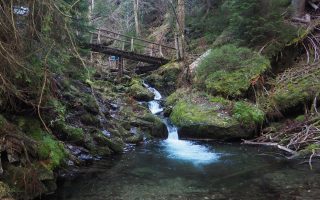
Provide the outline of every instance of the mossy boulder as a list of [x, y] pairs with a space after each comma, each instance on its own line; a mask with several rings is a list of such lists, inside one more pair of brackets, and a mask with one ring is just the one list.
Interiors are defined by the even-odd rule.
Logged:
[[[256, 125], [263, 122], [264, 118], [264, 113], [254, 105], [246, 102], [233, 102], [220, 97], [213, 97], [204, 93], [193, 91], [186, 92], [184, 96], [180, 96], [180, 99], [175, 99], [176, 94], [174, 94], [168, 98], [169, 102], [173, 107], [170, 117], [173, 123], [179, 127], [179, 136], [182, 138], [211, 139], [215, 139], [230, 140], [244, 138], [249, 138], [253, 136]], [[179, 90], [178, 93], [183, 94]]]
[[148, 133], [152, 136], [158, 138], [167, 138], [168, 136], [168, 131], [166, 126], [162, 120], [156, 116], [148, 113], [142, 118], [145, 123], [145, 124], [147, 128], [147, 133]]
[[269, 60], [255, 52], [247, 48], [242, 47], [238, 47], [234, 45], [226, 45], [221, 47], [213, 49], [208, 56], [205, 57], [201, 62], [199, 66], [196, 70], [195, 82], [196, 82], [199, 88], [204, 89], [209, 92], [213, 95], [221, 95], [227, 97], [240, 97], [245, 96], [245, 94], [249, 89], [252, 84], [265, 72], [270, 68], [270, 64]]
[[168, 136], [168, 131], [165, 124], [161, 121], [161, 119], [154, 115], [150, 113], [143, 113], [143, 115], [141, 116], [136, 116], [132, 118], [130, 123], [132, 127], [136, 127], [140, 129], [143, 132], [152, 137], [161, 138], [167, 138]]
[[105, 138], [105, 141], [108, 147], [116, 153], [122, 153], [124, 149], [125, 145], [125, 144], [121, 138], [115, 137], [110, 139], [109, 138]]
[[126, 138], [125, 141], [127, 143], [133, 144], [137, 144], [143, 141], [144, 137], [143, 139], [143, 134], [139, 133], [135, 133], [137, 134], [133, 134], [132, 136]]
[[117, 153], [122, 153], [125, 145], [122, 139], [118, 137], [109, 138], [104, 135], [103, 134], [102, 132], [98, 131], [97, 133], [93, 135], [93, 138], [96, 143], [101, 147], [102, 146], [106, 146], [114, 152]]
[[38, 155], [40, 160], [43, 160], [47, 168], [47, 169], [52, 170], [63, 165], [68, 157], [68, 153], [63, 144], [54, 137], [54, 136], [47, 132], [43, 130], [42, 129], [39, 121], [35, 119], [23, 117], [18, 117], [16, 120], [20, 128], [27, 136], [31, 138], [35, 141], [37, 142], [36, 152]]
[[148, 90], [148, 89], [144, 87], [141, 81], [134, 79], [136, 80], [133, 80], [129, 89], [129, 93], [135, 100], [140, 101], [149, 101], [153, 100], [154, 96], [154, 94]]
[[100, 121], [98, 117], [98, 116], [87, 113], [80, 116], [80, 118], [81, 122], [85, 125], [89, 126], [100, 127]]
[[216, 107], [207, 107], [206, 105], [196, 104], [192, 104], [183, 101], [179, 101], [171, 113], [170, 118], [174, 124], [179, 127], [179, 136], [182, 138], [214, 139], [232, 139], [247, 138], [252, 136], [252, 130], [248, 130], [244, 129], [241, 125], [236, 119], [229, 115], [218, 111]]
[[153, 72], [152, 73], [152, 74], [146, 77], [146, 82], [148, 83], [159, 90], [162, 94], [166, 95], [170, 94], [176, 90], [177, 83], [179, 76], [181, 72], [182, 71], [180, 66], [179, 63], [170, 63], [163, 66], [157, 70]]
[[64, 138], [66, 138], [66, 140], [71, 141], [76, 143], [80, 143], [84, 141], [84, 132], [82, 128], [79, 128], [69, 125], [62, 121], [58, 121], [60, 122], [55, 123], [54, 127], [55, 131], [56, 132]]
[[320, 64], [309, 66], [311, 65], [306, 65], [299, 63], [296, 64], [298, 65], [278, 75], [275, 81], [274, 88], [268, 100], [270, 105], [279, 109], [279, 110], [283, 110], [295, 107], [304, 104], [308, 102], [313, 102], [314, 98], [320, 95]]

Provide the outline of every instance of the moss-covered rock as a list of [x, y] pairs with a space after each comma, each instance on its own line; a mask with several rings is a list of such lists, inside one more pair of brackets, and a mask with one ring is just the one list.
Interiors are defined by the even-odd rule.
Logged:
[[163, 66], [157, 70], [155, 71], [150, 75], [146, 77], [146, 82], [148, 83], [159, 90], [162, 94], [166, 95], [170, 94], [174, 91], [176, 90], [177, 83], [179, 76], [181, 72], [182, 71], [180, 66], [179, 63], [170, 63]]
[[80, 116], [80, 118], [81, 122], [85, 125], [89, 126], [100, 127], [100, 119], [99, 121], [98, 116], [87, 113]]
[[44, 160], [46, 164], [46, 167], [50, 170], [52, 170], [64, 164], [67, 158], [68, 158], [68, 154], [66, 150], [64, 145], [49, 133], [43, 130], [42, 129], [39, 121], [35, 119], [23, 117], [18, 117], [17, 120], [18, 125], [26, 135], [34, 140], [38, 143], [37, 146], [37, 153], [40, 159], [40, 160]]
[[134, 79], [136, 80], [133, 80], [129, 89], [129, 92], [130, 96], [131, 96], [138, 101], [149, 101], [153, 100], [154, 96], [154, 94], [148, 90], [148, 89], [143, 86], [141, 81]]
[[300, 64], [296, 64], [298, 65], [278, 75], [275, 81], [275, 86], [269, 98], [269, 102], [272, 106], [276, 107], [281, 110], [282, 110], [294, 107], [300, 104], [304, 104], [313, 100], [315, 97], [320, 95], [320, 66], [319, 64], [311, 66]]
[[84, 140], [84, 132], [82, 128], [80, 128], [74, 127], [65, 123], [65, 122], [60, 121], [54, 124], [55, 132], [56, 132], [63, 135], [62, 137], [66, 138], [66, 140], [71, 141], [76, 143], [83, 142]]
[[114, 151], [116, 153], [122, 153], [124, 149], [125, 145], [122, 139], [120, 138], [115, 137], [110, 139], [108, 138], [105, 139], [106, 143], [110, 149]]
[[188, 138], [211, 139], [232, 139], [247, 138], [252, 136], [252, 130], [245, 130], [237, 120], [227, 114], [220, 112], [214, 107], [209, 108], [209, 107], [202, 105], [192, 105], [189, 103], [182, 101], [180, 101], [174, 108], [170, 116], [173, 123], [179, 127], [179, 136], [183, 138]]
[[[170, 103], [173, 107], [170, 117], [173, 123], [179, 127], [179, 136], [183, 138], [214, 139], [220, 139], [227, 140], [245, 138], [249, 138], [253, 136], [253, 131], [258, 120], [261, 123], [260, 115], [265, 116], [253, 105], [246, 103], [232, 102], [221, 97], [215, 97], [194, 91], [185, 92], [184, 96], [180, 96], [179, 100], [175, 98], [175, 94], [169, 97]], [[181, 94], [182, 90], [177, 92]], [[233, 106], [239, 104], [241, 106]], [[234, 113], [230, 111], [235, 110]], [[245, 110], [241, 110], [244, 108], [245, 106]], [[264, 118], [262, 117], [262, 122]]]
[[151, 136], [159, 138], [167, 138], [168, 136], [168, 131], [166, 126], [162, 120], [156, 116], [152, 114], [147, 114], [142, 118], [145, 123], [143, 124], [146, 125], [147, 129], [145, 129]]
[[137, 144], [143, 141], [143, 134], [139, 133], [137, 133], [131, 136], [126, 138], [125, 141], [126, 143]]
[[214, 95], [222, 95], [226, 97], [236, 97], [243, 96], [248, 90], [253, 82], [261, 76], [266, 70], [270, 68], [270, 64], [269, 60], [247, 48], [239, 47], [232, 45], [226, 45], [219, 48], [213, 49], [207, 57], [203, 60], [198, 68], [197, 68], [195, 80], [199, 87], [203, 88], [209, 92]]
[[252, 104], [248, 102], [243, 101], [239, 101], [234, 104], [232, 112], [233, 112], [233, 117], [239, 121], [239, 122], [245, 126], [250, 127], [254, 127], [258, 124], [262, 124], [265, 118], [265, 113], [255, 105]]

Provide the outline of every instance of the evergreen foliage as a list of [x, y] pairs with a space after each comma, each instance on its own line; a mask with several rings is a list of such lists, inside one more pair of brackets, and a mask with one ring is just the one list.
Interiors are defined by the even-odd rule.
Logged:
[[294, 28], [288, 24], [284, 23], [284, 19], [283, 14], [290, 4], [290, 0], [228, 0], [224, 5], [225, 8], [228, 9], [229, 16], [230, 28], [232, 32], [241, 44], [246, 44], [252, 46], [261, 45], [265, 45], [268, 41], [277, 46], [283, 46], [296, 36], [296, 32]]

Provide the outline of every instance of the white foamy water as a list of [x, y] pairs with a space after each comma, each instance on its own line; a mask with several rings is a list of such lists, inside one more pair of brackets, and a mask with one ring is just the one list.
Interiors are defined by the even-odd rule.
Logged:
[[168, 152], [168, 157], [172, 159], [174, 159], [191, 162], [196, 165], [201, 164], [207, 164], [215, 162], [219, 159], [219, 155], [210, 151], [206, 146], [196, 144], [190, 141], [181, 140], [167, 139], [168, 140], [164, 141], [166, 151]]
[[[193, 142], [184, 140], [179, 140], [178, 131], [177, 127], [170, 123], [169, 119], [165, 118], [163, 121], [167, 127], [168, 133], [168, 139], [163, 142], [164, 146], [169, 158], [191, 162], [196, 165], [201, 164], [207, 164], [215, 162], [219, 159], [219, 155], [213, 152], [206, 146], [197, 144]], [[144, 86], [156, 96], [153, 101], [148, 102], [149, 107], [150, 111], [154, 114], [160, 114], [163, 110], [159, 102], [162, 98], [161, 94], [155, 89], [144, 83]]]
[[148, 102], [148, 106], [152, 114], [158, 114], [162, 112], [163, 110], [163, 108], [161, 107], [159, 102], [155, 100], [153, 101]]

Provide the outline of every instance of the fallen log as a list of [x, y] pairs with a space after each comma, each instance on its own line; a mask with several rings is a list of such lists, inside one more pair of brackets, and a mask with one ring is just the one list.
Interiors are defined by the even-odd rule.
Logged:
[[291, 159], [296, 157], [299, 156], [299, 153], [284, 146], [277, 144], [279, 143], [263, 142], [255, 142], [246, 140], [242, 140], [243, 142], [243, 144], [254, 145], [259, 145], [270, 146], [277, 147], [279, 149], [291, 154], [292, 155], [289, 157], [287, 158]]

